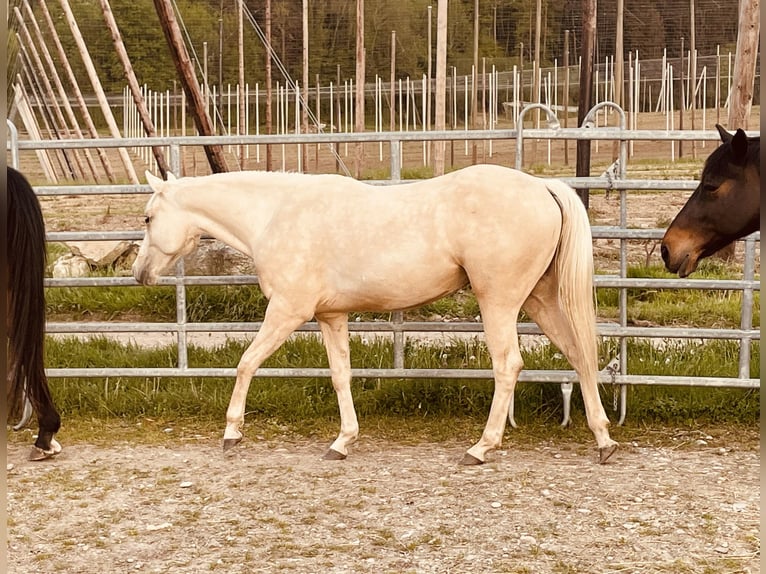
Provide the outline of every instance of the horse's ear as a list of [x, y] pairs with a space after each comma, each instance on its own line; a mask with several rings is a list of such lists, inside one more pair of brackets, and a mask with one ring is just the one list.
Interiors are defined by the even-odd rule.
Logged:
[[732, 154], [737, 162], [743, 162], [747, 152], [748, 143], [746, 133], [739, 127], [731, 139]]
[[727, 143], [732, 139], [733, 135], [724, 129], [720, 124], [716, 124], [715, 126], [719, 133], [721, 138], [722, 143]]
[[160, 192], [163, 187], [163, 180], [157, 177], [147, 170], [145, 174], [147, 182], [150, 186], [155, 192]]
[[166, 180], [168, 181], [172, 181], [177, 179], [177, 178], [172, 172], [168, 171], [166, 173]]

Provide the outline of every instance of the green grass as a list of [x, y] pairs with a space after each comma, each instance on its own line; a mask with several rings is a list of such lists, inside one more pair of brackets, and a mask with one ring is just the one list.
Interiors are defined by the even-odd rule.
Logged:
[[[231, 392], [234, 380], [214, 378], [112, 378], [108, 379], [55, 379], [52, 384], [55, 399], [65, 418], [154, 417], [166, 419], [188, 418], [204, 421], [222, 420]], [[492, 380], [412, 380], [357, 378], [351, 383], [359, 417], [407, 419], [450, 427], [454, 418], [483, 423], [489, 410], [493, 389]], [[629, 414], [634, 420], [693, 424], [701, 421], [753, 424], [759, 420], [759, 393], [742, 390], [635, 386], [629, 389]], [[267, 378], [255, 377], [251, 386], [247, 406], [248, 417], [290, 427], [296, 432], [310, 434], [320, 428], [337, 425], [337, 399], [328, 378]], [[660, 350], [643, 341], [629, 341], [629, 374], [692, 376], [736, 376], [738, 355], [735, 343], [716, 341], [707, 344], [673, 343]], [[46, 358], [48, 367], [171, 367], [176, 365], [175, 347], [147, 349], [103, 339], [87, 343], [70, 339], [48, 341]], [[475, 340], [455, 342], [445, 347], [408, 343], [405, 356], [406, 366], [417, 368], [456, 367], [491, 368], [485, 344]], [[518, 421], [542, 423], [560, 419], [561, 411], [560, 389], [556, 384], [519, 383], [516, 393]], [[327, 361], [321, 341], [312, 337], [287, 342], [263, 366], [327, 367]], [[190, 367], [236, 367], [245, 344], [231, 341], [218, 348], [189, 347]], [[367, 343], [352, 337], [352, 366], [369, 368], [392, 367], [393, 360], [392, 343], [385, 341]], [[525, 353], [525, 369], [570, 368], [556, 348], [546, 346]], [[760, 347], [752, 344], [751, 376], [759, 377]], [[605, 342], [601, 347], [602, 365], [615, 353], [614, 342]], [[574, 412], [584, 413], [578, 388], [573, 395]], [[602, 388], [604, 404], [611, 404], [612, 388]]]

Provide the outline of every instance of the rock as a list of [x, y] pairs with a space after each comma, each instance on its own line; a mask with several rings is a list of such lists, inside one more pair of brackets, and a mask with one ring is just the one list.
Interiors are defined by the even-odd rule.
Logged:
[[91, 267], [84, 257], [70, 253], [60, 256], [54, 263], [52, 272], [53, 278], [84, 277], [90, 275]]
[[67, 242], [66, 244], [73, 254], [78, 255], [82, 257], [95, 267], [106, 267], [113, 266], [118, 259], [122, 257], [128, 252], [132, 250], [137, 250], [135, 244], [127, 241], [85, 241], [81, 242]]

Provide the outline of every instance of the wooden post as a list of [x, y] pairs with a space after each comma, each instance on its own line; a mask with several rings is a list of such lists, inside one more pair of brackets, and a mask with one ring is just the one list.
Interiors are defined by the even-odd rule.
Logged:
[[[541, 74], [540, 65], [541, 59], [540, 54], [541, 26], [542, 0], [536, 0], [535, 31], [535, 48], [533, 68], [533, 97], [529, 99], [533, 102], [540, 103], [540, 84]], [[532, 141], [532, 147], [531, 152], [528, 156], [530, 162], [535, 161], [537, 154], [537, 138]], [[540, 113], [540, 109], [534, 109], [534, 127], [539, 129]]]
[[[584, 120], [592, 105], [592, 87], [593, 63], [597, 16], [597, 0], [582, 0], [582, 8], [583, 18], [581, 48], [581, 69], [579, 83], [580, 97], [578, 107], [578, 126], [582, 126]], [[588, 177], [590, 174], [591, 140], [577, 140], [576, 177]], [[587, 188], [576, 189], [587, 210], [589, 206], [589, 192]]]
[[[680, 96], [679, 113], [679, 130], [684, 130], [684, 121], [685, 103], [686, 99], [685, 95], [684, 74], [684, 38], [681, 36], [681, 51], [679, 71], [679, 92]], [[683, 140], [678, 140], [678, 156], [679, 158], [683, 157]], [[673, 103], [671, 99], [670, 104], [671, 108], [670, 112], [672, 113], [672, 107]]]
[[[245, 83], [244, 60], [244, 27], [243, 23], [244, 13], [244, 0], [238, 0], [238, 82], [239, 86], [238, 93], [238, 135], [244, 135], [247, 131], [245, 124]], [[244, 169], [245, 161], [245, 155], [244, 144], [238, 145], [239, 165], [240, 169]]]
[[760, 0], [740, 0], [736, 54], [734, 63], [733, 80], [728, 116], [728, 130], [734, 130], [738, 128], [748, 129], [753, 96], [760, 27], [760, 11], [759, 6]]
[[[97, 73], [94, 66], [71, 9], [67, 0], [59, 0], [63, 10], [64, 14], [79, 50], [89, 77], [91, 83], [112, 137], [117, 138], [121, 138], [121, 134], [114, 117]], [[139, 183], [134, 167], [126, 149], [123, 147], [118, 148], [121, 160], [131, 183], [135, 184]]]
[[[266, 93], [265, 111], [266, 135], [272, 134], [272, 101], [273, 97], [272, 90], [272, 55], [271, 14], [271, 0], [266, 0], [265, 11], [266, 59], [265, 73]], [[266, 148], [266, 170], [271, 172], [272, 168], [273, 156], [272, 145], [267, 143]]]
[[[183, 40], [170, 0], [154, 0], [154, 4], [185, 93], [189, 100], [196, 127], [200, 135], [207, 136], [213, 135], [213, 129], [200, 91], [199, 84]], [[215, 173], [228, 171], [223, 151], [220, 145], [208, 145], [204, 147], [211, 170]]]
[[[28, 28], [18, 7], [13, 8], [21, 34], [16, 34], [20, 46], [26, 45], [28, 49], [27, 55], [32, 73], [36, 79], [41, 82], [40, 89], [41, 104], [45, 107], [42, 111], [50, 113], [50, 122], [56, 135], [56, 139], [61, 139], [62, 135], [68, 139], [70, 134], [54, 91]], [[72, 153], [78, 170], [75, 170], [70, 159], [70, 152], [65, 149], [61, 149], [66, 165], [66, 172], [72, 180], [85, 173], [78, 153]]]
[[[46, 22], [50, 36], [52, 39], [56, 48], [60, 64], [65, 71], [69, 82], [75, 96], [79, 109], [91, 138], [98, 138], [99, 135], [86, 104], [77, 80], [69, 63], [67, 55], [61, 43], [57, 32], [47, 7], [45, 0], [39, 0], [38, 4]], [[103, 148], [97, 148], [97, 154], [104, 170], [110, 183], [115, 183], [116, 180], [112, 166], [106, 153]]]
[[[301, 121], [303, 134], [308, 133], [308, 113], [309, 91], [309, 37], [308, 14], [308, 0], [302, 0], [302, 74], [303, 96], [300, 101], [301, 109]], [[303, 171], [308, 171], [308, 145], [301, 145]]]
[[[474, 21], [473, 54], [472, 89], [471, 100], [471, 124], [474, 129], [477, 129], [478, 117], [478, 64], [479, 42], [479, 0], [475, 0], [474, 5]], [[477, 140], [472, 140], [472, 164], [476, 164], [478, 159], [477, 156], [478, 151], [477, 144]]]
[[[156, 130], [149, 113], [140, 86], [136, 77], [108, 0], [100, 0], [103, 14], [106, 24], [110, 31], [116, 52], [123, 66], [124, 74], [146, 135], [151, 138], [157, 135]], [[169, 170], [162, 148], [158, 146], [153, 146], [152, 151], [162, 178], [166, 177]]]
[[[356, 21], [356, 69], [355, 104], [355, 132], [360, 133], [365, 131], [364, 97], [365, 83], [365, 59], [364, 36], [364, 0], [357, 0]], [[364, 148], [362, 142], [357, 142], [355, 152], [355, 169], [354, 174], [356, 178], [360, 178], [364, 157]]]
[[[691, 128], [694, 132], [696, 128], [695, 114], [696, 116], [696, 105], [695, 90], [697, 78], [696, 67], [696, 35], [695, 12], [695, 0], [690, 0], [690, 59], [691, 79], [689, 92], [688, 96], [690, 100]], [[692, 151], [692, 158], [696, 159], [696, 149], [694, 139], [690, 143]]]
[[616, 30], [615, 43], [615, 52], [614, 73], [615, 90], [614, 99], [615, 103], [624, 109], [625, 108], [623, 95], [624, 91], [623, 87], [624, 79], [624, 57], [623, 53], [624, 49], [623, 33], [624, 23], [624, 0], [617, 0]]
[[[28, 17], [33, 29], [50, 74], [53, 79], [58, 95], [74, 133], [78, 139], [84, 139], [84, 137], [70, 103], [56, 66], [48, 49], [41, 31], [28, 0], [24, 0], [23, 4]], [[89, 149], [85, 149], [84, 153], [89, 170], [96, 183], [100, 182], [94, 161]]]
[[392, 30], [391, 37], [391, 54], [390, 77], [390, 131], [395, 131], [395, 116], [396, 110], [395, 91], [396, 41], [396, 32]]
[[[568, 104], [570, 96], [570, 81], [569, 58], [569, 35], [570, 31], [565, 29], [564, 44], [564, 65], [565, 73], [563, 103], [564, 108], [563, 117], [563, 127], [568, 128], [568, 117], [569, 113]], [[568, 140], [564, 140], [564, 159], [565, 165], [569, 166]]]
[[[438, 0], [437, 13], [436, 82], [435, 105], [435, 129], [438, 131], [446, 129], [445, 113], [446, 101], [446, 68], [447, 34], [448, 0]], [[434, 176], [443, 175], [445, 170], [445, 159], [446, 141], [436, 141], [434, 145]]]

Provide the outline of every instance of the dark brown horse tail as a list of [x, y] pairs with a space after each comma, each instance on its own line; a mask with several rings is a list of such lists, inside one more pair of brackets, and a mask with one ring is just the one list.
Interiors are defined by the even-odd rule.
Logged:
[[23, 175], [8, 166], [7, 171], [8, 208], [7, 228], [8, 282], [9, 286], [8, 303], [9, 365], [7, 397], [10, 415], [17, 416], [21, 409], [24, 395], [30, 401], [38, 417], [41, 432], [56, 433], [60, 426], [60, 418], [53, 404], [44, 369], [44, 345], [45, 311], [44, 276], [46, 260], [45, 231], [41, 208], [32, 188]]

